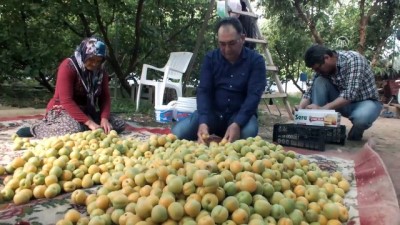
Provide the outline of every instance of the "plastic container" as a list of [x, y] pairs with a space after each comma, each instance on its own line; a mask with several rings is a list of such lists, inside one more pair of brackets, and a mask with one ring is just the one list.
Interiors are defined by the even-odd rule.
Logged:
[[176, 101], [176, 105], [180, 107], [187, 107], [185, 108], [193, 109], [194, 112], [197, 108], [197, 102], [195, 97], [178, 97], [178, 100]]
[[305, 148], [313, 150], [324, 151], [326, 143], [333, 144], [339, 144], [344, 145], [346, 137], [346, 127], [342, 125], [338, 127], [329, 127], [308, 125], [290, 124], [275, 124], [273, 130], [273, 142], [286, 146], [290, 146], [294, 147]]
[[172, 107], [173, 109], [173, 117], [176, 121], [180, 121], [192, 115], [192, 114], [196, 109], [197, 111], [197, 105], [196, 98], [194, 97], [178, 97], [178, 100], [174, 101], [171, 101], [168, 105]]
[[160, 105], [155, 107], [155, 113], [156, 121], [162, 123], [167, 123], [172, 121], [173, 115], [173, 109], [171, 106], [167, 105]]
[[174, 118], [176, 121], [180, 121], [192, 115], [195, 110], [195, 109], [188, 107], [176, 106], [174, 112], [175, 113]]

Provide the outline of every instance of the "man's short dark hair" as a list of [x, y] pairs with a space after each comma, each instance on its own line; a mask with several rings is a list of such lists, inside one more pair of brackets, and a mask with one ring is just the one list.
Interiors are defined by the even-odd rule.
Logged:
[[232, 25], [239, 35], [243, 34], [243, 27], [239, 19], [235, 17], [226, 17], [222, 19], [216, 24], [216, 30], [215, 30], [218, 35], [218, 31], [221, 26]]
[[307, 49], [304, 58], [306, 66], [310, 68], [315, 65], [318, 64], [323, 64], [325, 59], [324, 58], [325, 55], [333, 56], [334, 55], [334, 51], [322, 45], [316, 44]]

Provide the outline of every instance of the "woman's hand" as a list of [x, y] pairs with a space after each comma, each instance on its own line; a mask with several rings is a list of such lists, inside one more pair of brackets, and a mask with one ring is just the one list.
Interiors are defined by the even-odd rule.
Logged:
[[101, 128], [100, 125], [99, 125], [93, 121], [91, 120], [87, 120], [89, 121], [85, 122], [85, 125], [91, 130], [97, 130], [95, 129]]
[[106, 134], [108, 134], [113, 128], [108, 119], [104, 118], [102, 118], [101, 121], [100, 125], [103, 129]]

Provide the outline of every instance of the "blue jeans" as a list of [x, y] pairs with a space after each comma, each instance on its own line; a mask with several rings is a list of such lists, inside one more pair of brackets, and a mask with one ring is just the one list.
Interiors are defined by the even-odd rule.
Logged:
[[[172, 129], [172, 133], [176, 135], [178, 139], [197, 140], [198, 138], [197, 134], [199, 125], [199, 116], [196, 110], [191, 116], [183, 120], [178, 122]], [[210, 114], [208, 118], [209, 120], [208, 126], [209, 130], [209, 134], [214, 134], [223, 138], [228, 127], [233, 121], [236, 115], [236, 113], [228, 118], [225, 118], [215, 113]], [[258, 133], [258, 124], [257, 117], [253, 115], [245, 126], [241, 127], [241, 131], [240, 138], [243, 139], [250, 137], [255, 137]]]
[[[363, 100], [365, 101], [354, 102], [350, 103], [350, 104], [335, 110], [343, 116], [348, 118], [352, 122], [353, 126], [349, 133], [348, 138], [354, 140], [361, 140], [364, 131], [370, 127], [371, 127], [373, 122], [378, 118], [382, 109], [382, 104], [377, 100]], [[327, 79], [323, 77], [319, 76], [315, 80], [312, 86], [311, 97], [311, 103], [316, 105], [323, 106], [328, 103], [334, 101], [340, 94], [336, 87]]]

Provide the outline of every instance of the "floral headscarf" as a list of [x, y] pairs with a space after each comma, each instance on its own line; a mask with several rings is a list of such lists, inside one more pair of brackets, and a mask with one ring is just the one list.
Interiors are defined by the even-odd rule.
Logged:
[[[90, 58], [94, 56], [98, 56], [103, 57], [104, 60], [106, 56], [106, 47], [104, 43], [102, 41], [95, 37], [91, 37], [91, 38], [84, 39], [81, 43], [76, 49], [74, 53], [74, 55], [82, 71], [85, 71], [86, 69], [84, 65], [85, 61]], [[102, 63], [101, 70], [103, 66], [103, 64]]]
[[[79, 46], [76, 49], [71, 59], [76, 69], [83, 86], [87, 93], [87, 105], [85, 110], [92, 118], [95, 114], [96, 108], [95, 103], [96, 105], [95, 99], [101, 92], [101, 85], [103, 78], [103, 73], [104, 65], [106, 54], [106, 47], [104, 43], [96, 37], [91, 37], [83, 40]], [[85, 69], [85, 61], [89, 59], [94, 56], [98, 56], [103, 57], [103, 63], [99, 66], [97, 70], [92, 71]]]

